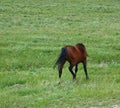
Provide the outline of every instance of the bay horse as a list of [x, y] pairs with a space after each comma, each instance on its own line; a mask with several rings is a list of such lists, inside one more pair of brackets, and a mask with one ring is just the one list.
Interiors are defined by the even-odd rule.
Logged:
[[[71, 73], [73, 77], [73, 79], [76, 79], [76, 75], [78, 70], [78, 64], [81, 63], [83, 64], [84, 70], [86, 77], [86, 79], [89, 79], [87, 71], [87, 66], [86, 68], [87, 62], [87, 52], [85, 46], [81, 43], [79, 43], [74, 46], [66, 46], [61, 49], [61, 52], [54, 66], [54, 69], [57, 65], [58, 66], [59, 76], [59, 80], [61, 79], [62, 71], [64, 65], [66, 61], [68, 61], [70, 65], [69, 68], [68, 68]], [[73, 71], [73, 67], [75, 67], [75, 72]], [[59, 82], [60, 84], [60, 81]]]

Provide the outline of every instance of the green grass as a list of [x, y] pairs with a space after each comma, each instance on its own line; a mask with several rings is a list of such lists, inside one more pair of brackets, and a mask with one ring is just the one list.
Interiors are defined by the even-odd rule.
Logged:
[[[0, 2], [0, 108], [88, 108], [92, 107], [99, 108], [112, 108], [116, 105], [120, 108], [120, 41], [120, 1], [118, 0], [56, 0], [25, 0], [4, 0]], [[88, 58], [88, 72], [90, 79], [86, 81], [82, 65], [79, 65], [79, 71], [77, 75], [77, 80], [73, 81], [70, 73], [68, 70], [68, 62], [64, 66], [61, 85], [58, 85], [58, 73], [56, 68], [54, 71], [53, 66], [59, 54], [61, 48], [65, 45], [74, 45], [79, 42], [85, 43], [89, 57]]]

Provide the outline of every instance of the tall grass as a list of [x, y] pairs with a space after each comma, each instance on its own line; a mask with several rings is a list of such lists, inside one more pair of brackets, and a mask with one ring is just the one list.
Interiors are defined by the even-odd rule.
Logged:
[[[115, 106], [120, 107], [120, 50], [120, 10], [120, 0], [88, 0], [56, 0], [58, 1], [52, 0], [33, 0], [35, 1], [29, 0], [25, 1], [21, 0], [5, 0], [0, 2], [0, 108], [88, 108], [92, 107], [101, 108], [112, 108]], [[68, 63], [65, 64], [63, 71], [62, 77], [62, 81], [61, 85], [57, 85], [58, 76], [58, 72], [52, 68], [58, 56], [61, 49], [64, 45], [74, 45], [79, 42], [85, 43], [89, 57], [88, 58], [88, 72], [90, 80], [86, 81], [85, 76], [82, 65], [79, 65], [79, 70], [76, 81], [72, 81], [72, 77], [68, 69]]]

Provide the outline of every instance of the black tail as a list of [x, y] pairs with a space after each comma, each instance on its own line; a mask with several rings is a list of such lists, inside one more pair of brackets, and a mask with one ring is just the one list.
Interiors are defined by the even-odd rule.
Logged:
[[59, 68], [60, 64], [65, 62], [67, 54], [67, 51], [65, 47], [61, 49], [61, 52], [53, 68], [55, 68], [57, 65], [59, 70]]

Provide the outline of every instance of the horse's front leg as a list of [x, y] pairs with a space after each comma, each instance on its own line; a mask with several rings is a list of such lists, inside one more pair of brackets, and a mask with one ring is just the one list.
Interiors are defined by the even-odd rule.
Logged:
[[88, 75], [87, 70], [86, 62], [83, 62], [84, 71], [86, 76], [86, 79], [89, 79]]

